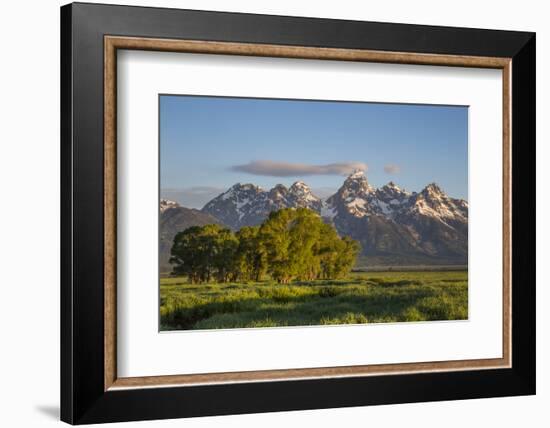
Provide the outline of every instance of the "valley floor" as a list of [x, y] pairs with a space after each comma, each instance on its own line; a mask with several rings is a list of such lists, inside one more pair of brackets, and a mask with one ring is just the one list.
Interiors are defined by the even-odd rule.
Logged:
[[161, 330], [178, 330], [318, 325], [447, 320], [463, 320], [468, 318], [468, 271], [443, 271], [399, 272], [388, 271], [384, 272], [353, 272], [346, 280], [295, 282], [290, 285], [280, 285], [273, 281], [247, 283], [205, 284], [189, 284], [185, 278], [161, 278], [160, 291], [160, 308]]

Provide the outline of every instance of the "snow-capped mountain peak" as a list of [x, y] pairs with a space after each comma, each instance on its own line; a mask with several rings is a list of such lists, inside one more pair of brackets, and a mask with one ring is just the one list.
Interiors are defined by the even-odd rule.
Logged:
[[356, 169], [353, 173], [348, 176], [348, 179], [353, 179], [351, 180], [360, 179], [365, 179], [366, 181], [366, 178], [364, 170]]
[[351, 194], [355, 194], [368, 193], [375, 190], [369, 183], [366, 176], [363, 171], [357, 171], [352, 174], [345, 179], [343, 186], [339, 189], [346, 191]]
[[336, 213], [340, 211], [345, 211], [357, 217], [363, 217], [367, 215], [371, 212], [371, 208], [369, 202], [375, 190], [369, 183], [363, 171], [356, 171], [348, 176], [336, 194], [326, 200], [326, 205], [325, 212]]
[[430, 217], [437, 218], [444, 222], [455, 221], [467, 222], [468, 214], [468, 204], [465, 200], [451, 198], [435, 183], [430, 183], [419, 193], [415, 195], [411, 205], [411, 212]]
[[263, 190], [259, 187], [249, 183], [245, 184], [237, 183], [225, 192], [220, 195], [215, 199], [220, 198], [223, 200], [231, 200], [237, 203], [250, 198], [262, 191]]
[[437, 183], [433, 182], [429, 184], [420, 192], [424, 195], [428, 197], [437, 198], [444, 196], [446, 196], [442, 189], [441, 189]]
[[300, 194], [304, 194], [311, 193], [311, 189], [310, 188], [307, 184], [302, 181], [296, 181], [290, 186], [289, 190], [294, 193]]
[[275, 198], [285, 198], [289, 191], [286, 186], [285, 186], [281, 184], [276, 184], [269, 192], [269, 194]]
[[382, 189], [389, 191], [393, 191], [400, 192], [402, 191], [402, 189], [392, 181], [389, 182], [383, 186], [382, 185]]
[[165, 199], [161, 199], [160, 202], [160, 212], [162, 213], [168, 209], [173, 208], [179, 207], [180, 206], [179, 203], [176, 202], [171, 200]]
[[[403, 202], [404, 199], [408, 198], [411, 194], [405, 190], [396, 185], [395, 183], [390, 181], [389, 183], [376, 190], [377, 197], [389, 203], [392, 202], [394, 204], [398, 202]], [[395, 199], [397, 201], [392, 201]]]
[[293, 183], [289, 189], [289, 197], [292, 203], [300, 207], [308, 207], [318, 212], [320, 211], [321, 199], [314, 195], [308, 185], [301, 181], [296, 181], [298, 182]]
[[209, 202], [203, 207], [202, 211], [214, 216], [233, 229], [238, 229], [245, 225], [253, 225], [261, 223], [271, 212], [284, 208], [293, 208], [302, 207], [309, 208], [317, 212], [321, 211], [321, 200], [312, 193], [310, 188], [304, 182], [296, 182], [289, 188], [279, 183], [269, 190], [264, 190], [257, 186], [249, 184], [243, 185], [238, 183], [230, 188], [227, 192], [223, 193]]

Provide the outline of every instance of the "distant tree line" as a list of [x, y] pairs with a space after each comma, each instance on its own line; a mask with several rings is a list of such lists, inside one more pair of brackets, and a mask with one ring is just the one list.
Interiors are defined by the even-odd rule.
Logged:
[[214, 224], [190, 227], [175, 236], [171, 252], [170, 262], [173, 266], [173, 275], [186, 275], [191, 283], [242, 281], [258, 281], [267, 275], [280, 283], [288, 283], [293, 280], [335, 279], [346, 276], [354, 265], [360, 249], [358, 242], [346, 237], [340, 238], [333, 226], [324, 223], [316, 213], [307, 208], [275, 210], [260, 226], [244, 227], [234, 234], [230, 229]]

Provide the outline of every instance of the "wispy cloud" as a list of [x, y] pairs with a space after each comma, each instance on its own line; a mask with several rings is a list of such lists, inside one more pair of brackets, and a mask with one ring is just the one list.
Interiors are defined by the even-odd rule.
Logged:
[[393, 164], [386, 164], [384, 167], [384, 171], [388, 174], [394, 175], [400, 173], [401, 169], [399, 165]]
[[196, 187], [180, 188], [173, 188], [161, 189], [161, 197], [167, 199], [173, 200], [179, 203], [184, 207], [201, 209], [207, 202], [227, 190], [223, 188], [210, 186], [194, 186]]
[[314, 175], [347, 175], [357, 170], [367, 171], [367, 164], [360, 162], [343, 162], [320, 165], [316, 165], [299, 163], [281, 162], [266, 160], [258, 160], [252, 161], [246, 164], [232, 166], [230, 170], [256, 175], [278, 177], [303, 176]]

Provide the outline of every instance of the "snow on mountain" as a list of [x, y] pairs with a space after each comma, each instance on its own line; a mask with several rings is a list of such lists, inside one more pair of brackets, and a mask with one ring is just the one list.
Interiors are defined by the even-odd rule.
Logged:
[[327, 207], [333, 211], [339, 212], [344, 211], [357, 217], [362, 217], [369, 214], [370, 208], [368, 201], [371, 195], [375, 190], [368, 182], [366, 177], [362, 171], [357, 171], [349, 176], [336, 194], [328, 198], [326, 202]]
[[202, 211], [214, 216], [229, 227], [237, 229], [246, 224], [243, 218], [255, 210], [255, 206], [259, 200], [263, 198], [265, 192], [259, 187], [252, 184], [245, 184], [237, 183], [228, 190], [210, 201], [202, 209]]
[[314, 195], [308, 185], [301, 181], [294, 182], [289, 188], [279, 184], [268, 190], [264, 190], [252, 184], [237, 184], [203, 206], [202, 212], [212, 215], [224, 224], [235, 230], [243, 226], [260, 224], [273, 211], [285, 208], [305, 207], [317, 212], [325, 221], [334, 225], [340, 235], [352, 237], [361, 243], [364, 255], [409, 261], [413, 260], [425, 263], [466, 263], [468, 250], [468, 201], [451, 198], [435, 183], [429, 184], [419, 192], [408, 192], [392, 182], [378, 188], [371, 186], [364, 172], [357, 171], [347, 177], [335, 194], [323, 201]]
[[168, 209], [177, 207], [181, 206], [176, 202], [171, 200], [165, 199], [161, 199], [160, 202], [160, 212], [162, 213]]
[[375, 214], [382, 215], [393, 219], [396, 212], [400, 210], [410, 197], [410, 193], [400, 189], [398, 186], [391, 182], [380, 188], [375, 188], [369, 184], [367, 179], [363, 172], [356, 172], [347, 178], [341, 188], [332, 196], [325, 201], [326, 208], [324, 209], [328, 212], [346, 213], [359, 218]]
[[430, 184], [418, 193], [406, 191], [392, 182], [378, 188], [373, 188], [363, 173], [354, 173], [345, 180], [341, 188], [332, 196], [325, 201], [321, 214], [325, 220], [333, 224], [341, 235], [350, 236], [361, 243], [364, 255], [377, 257], [381, 259], [419, 260], [423, 263], [436, 263], [441, 260], [450, 263], [466, 263], [468, 250], [468, 202], [451, 198], [435, 183]]
[[314, 195], [308, 185], [301, 181], [296, 181], [289, 189], [288, 196], [287, 200], [291, 206], [309, 208], [317, 212], [320, 212], [322, 204], [321, 199]]
[[437, 184], [431, 183], [422, 190], [415, 198], [410, 211], [420, 214], [437, 218], [443, 221], [450, 220], [467, 221], [468, 213], [468, 206], [467, 201], [451, 198], [444, 193]]
[[271, 212], [284, 208], [297, 207], [305, 207], [320, 213], [322, 203], [320, 198], [316, 197], [305, 183], [298, 181], [288, 188], [280, 183], [267, 191], [251, 184], [243, 184], [238, 183], [222, 194], [210, 201], [203, 207], [202, 211], [214, 216], [231, 228], [236, 230], [243, 226], [260, 224]]

